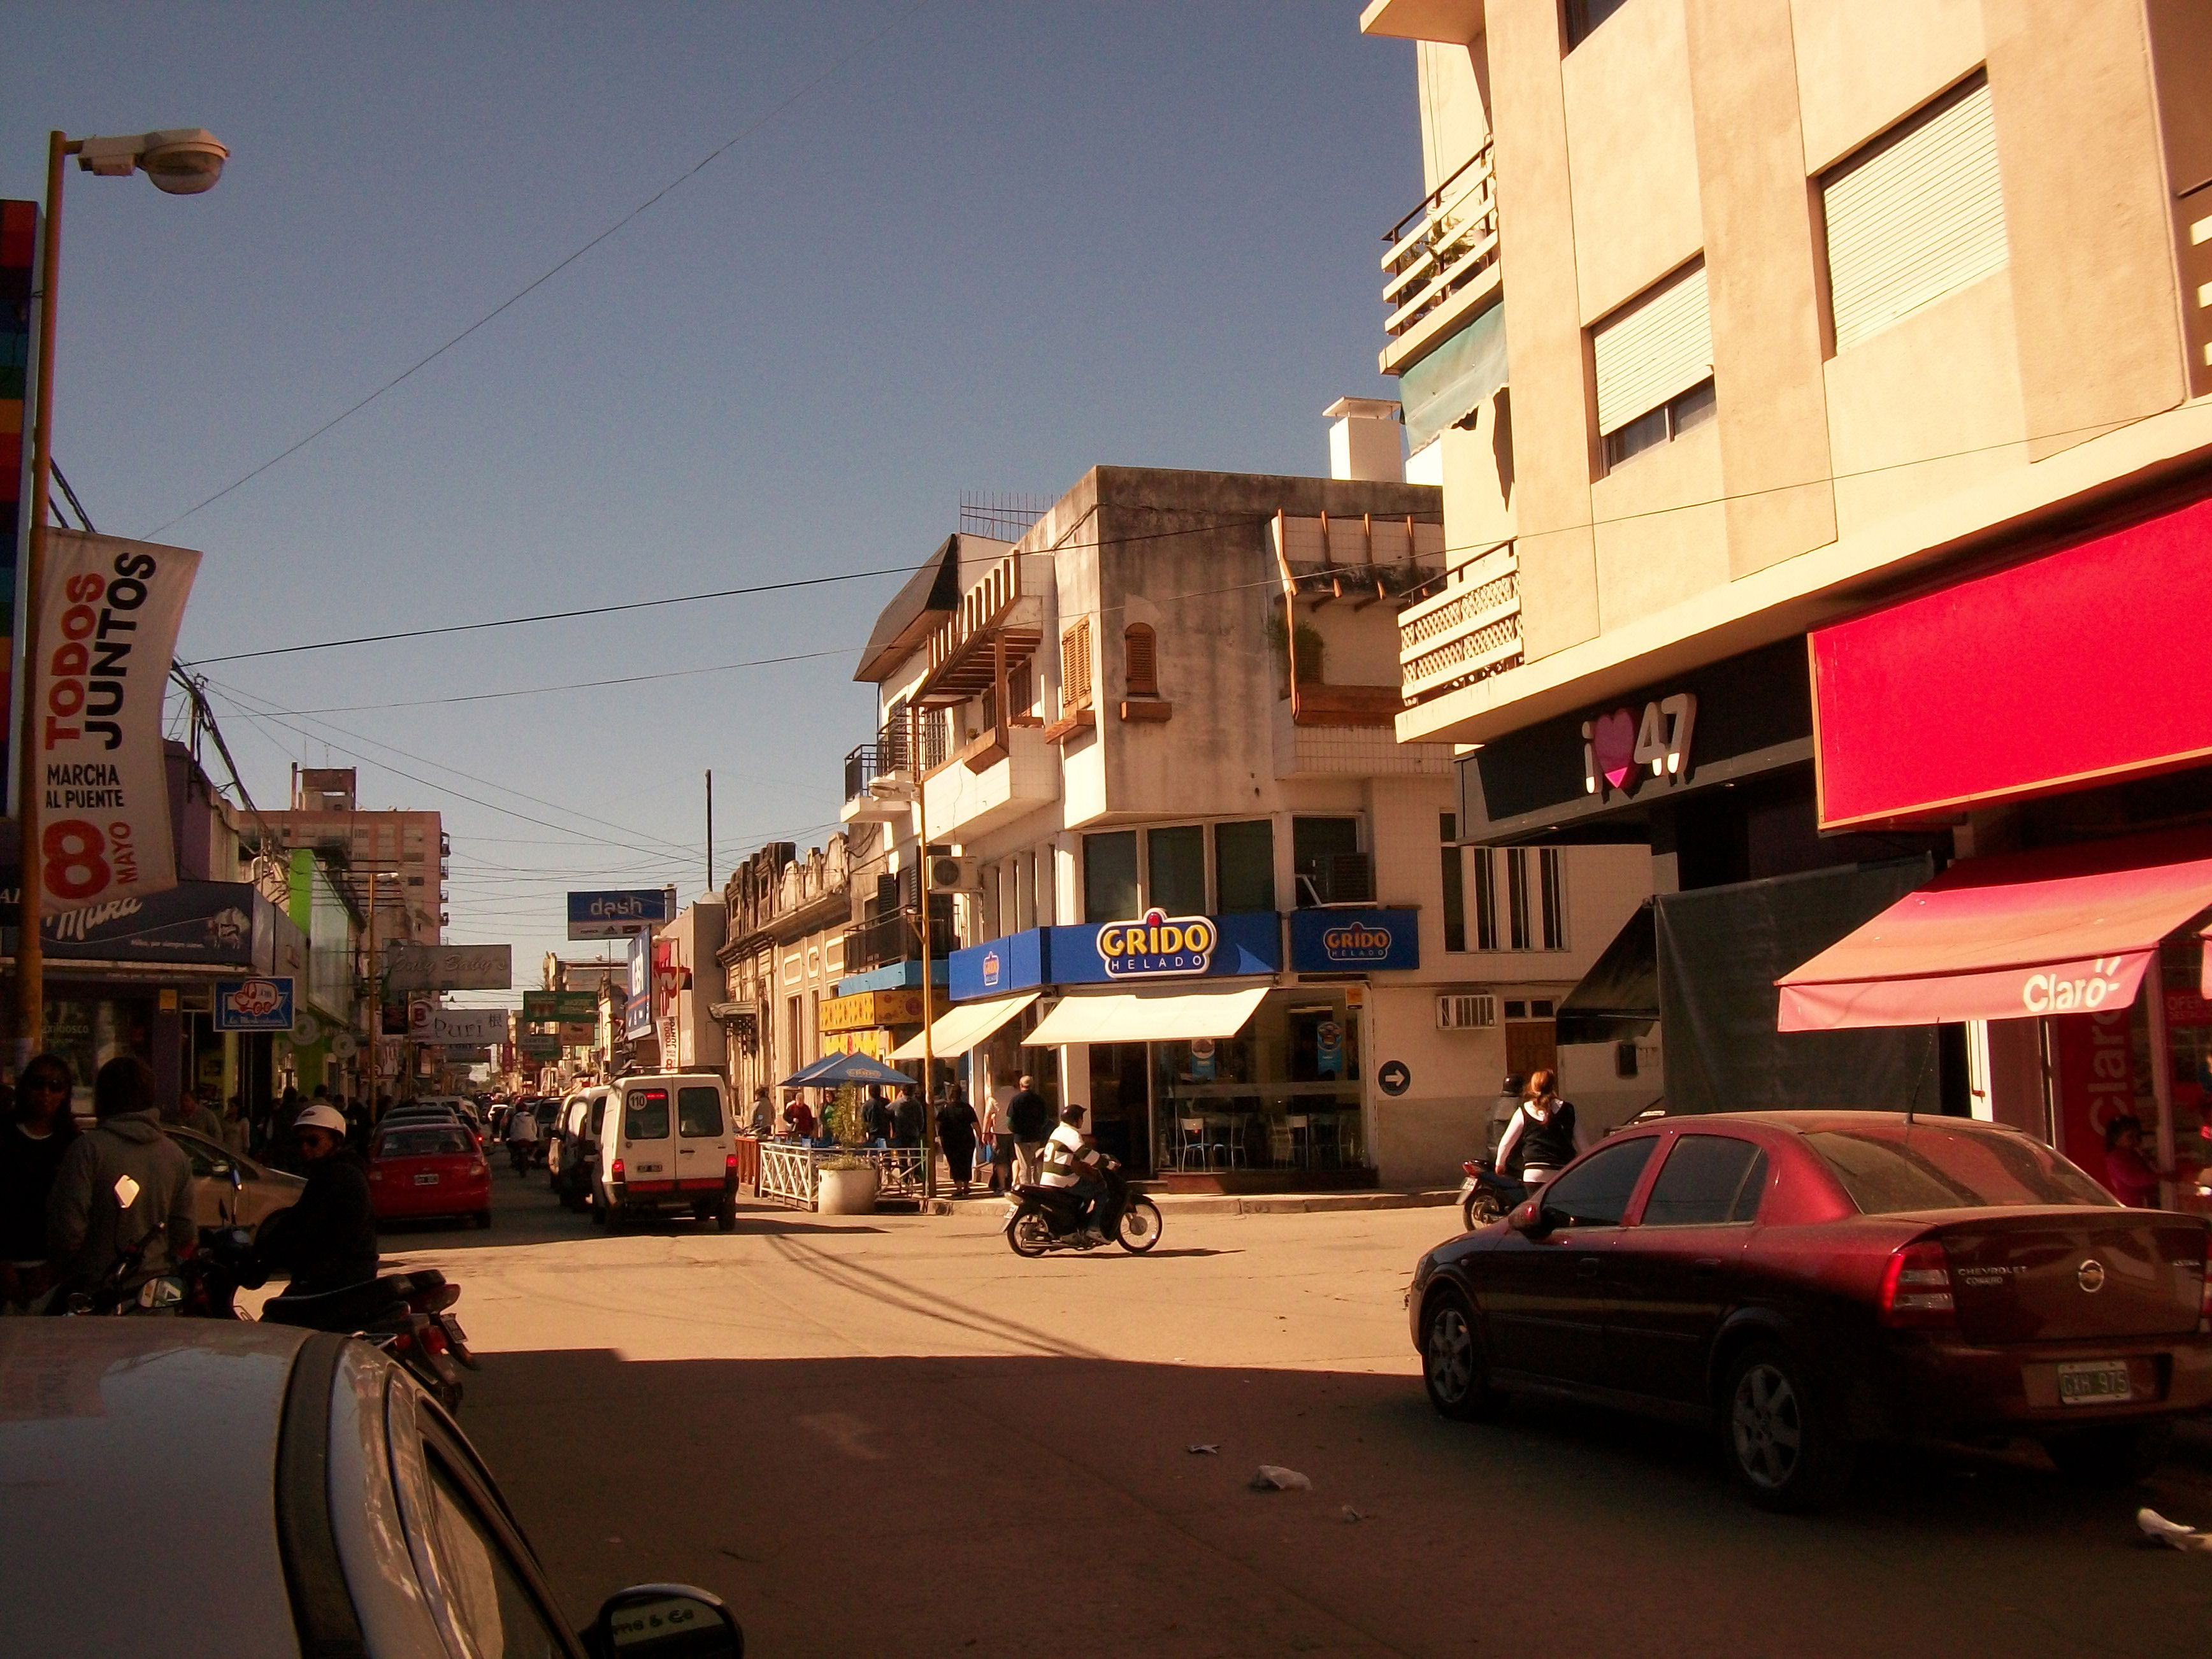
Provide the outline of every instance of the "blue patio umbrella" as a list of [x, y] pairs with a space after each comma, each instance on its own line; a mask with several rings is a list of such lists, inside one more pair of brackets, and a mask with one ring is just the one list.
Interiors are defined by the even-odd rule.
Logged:
[[911, 1085], [915, 1080], [904, 1073], [863, 1054], [829, 1054], [794, 1073], [778, 1086], [784, 1088], [835, 1087], [848, 1085], [877, 1085], [902, 1087]]

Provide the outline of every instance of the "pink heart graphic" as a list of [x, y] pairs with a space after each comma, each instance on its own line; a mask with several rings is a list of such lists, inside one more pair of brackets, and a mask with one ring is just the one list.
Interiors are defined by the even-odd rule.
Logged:
[[1608, 783], [1619, 790], [1632, 769], [1637, 724], [1630, 709], [1623, 708], [1596, 719], [1593, 727], [1593, 750], [1597, 769]]

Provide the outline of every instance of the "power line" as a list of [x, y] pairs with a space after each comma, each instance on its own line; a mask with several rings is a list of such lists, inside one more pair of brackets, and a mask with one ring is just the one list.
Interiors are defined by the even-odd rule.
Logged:
[[830, 64], [823, 71], [687, 170], [516, 292], [403, 371], [265, 462], [146, 533], [146, 539], [155, 538], [301, 451], [423, 369], [613, 236], [735, 147], [787, 110], [917, 15], [930, 1], [917, 0], [917, 3]]
[[507, 699], [586, 689], [598, 689], [720, 673], [754, 667], [784, 665], [848, 655], [860, 647], [851, 647], [684, 669], [507, 690], [358, 705], [347, 705], [287, 711], [301, 714], [387, 710]]

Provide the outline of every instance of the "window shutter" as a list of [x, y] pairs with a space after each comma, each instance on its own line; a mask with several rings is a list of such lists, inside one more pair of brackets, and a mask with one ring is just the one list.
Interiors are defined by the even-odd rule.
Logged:
[[1694, 264], [1651, 289], [1597, 325], [1592, 332], [1601, 435], [1608, 434], [1712, 375], [1712, 346], [1706, 272], [1701, 258]]
[[1133, 696], [1155, 696], [1158, 693], [1155, 630], [1145, 624], [1133, 624], [1124, 630], [1125, 687], [1127, 694]]
[[1085, 618], [1063, 632], [1061, 652], [1061, 701], [1064, 712], [1089, 707], [1092, 698], [1090, 619]]
[[2008, 259], [1991, 104], [1986, 78], [1978, 76], [1948, 100], [1881, 138], [1828, 174], [1822, 185], [1835, 345], [1839, 353], [1919, 308], [2002, 267]]

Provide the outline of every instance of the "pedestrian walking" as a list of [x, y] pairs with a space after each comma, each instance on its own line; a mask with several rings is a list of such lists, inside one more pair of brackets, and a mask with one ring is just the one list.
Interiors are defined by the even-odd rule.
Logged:
[[917, 1149], [921, 1146], [924, 1115], [922, 1102], [918, 1089], [910, 1085], [903, 1090], [893, 1112], [892, 1145], [898, 1147]]
[[879, 1147], [890, 1146], [896, 1133], [895, 1117], [891, 1108], [878, 1088], [871, 1086], [861, 1111], [864, 1132], [867, 1145]]
[[775, 1111], [768, 1088], [764, 1085], [757, 1085], [754, 1092], [750, 1121], [750, 1133], [757, 1139], [767, 1139], [774, 1134]]
[[94, 1091], [95, 1127], [74, 1139], [64, 1154], [50, 1195], [46, 1218], [49, 1256], [58, 1276], [72, 1285], [88, 1289], [144, 1240], [139, 1270], [145, 1278], [160, 1275], [193, 1249], [198, 1235], [190, 1162], [184, 1150], [163, 1131], [151, 1069], [135, 1054], [112, 1058], [95, 1076]]
[[247, 1115], [243, 1097], [237, 1093], [229, 1097], [222, 1120], [223, 1144], [235, 1154], [245, 1155], [251, 1152], [252, 1123]]
[[1014, 1183], [1015, 1139], [1006, 1117], [1007, 1106], [1015, 1091], [1011, 1077], [1000, 1077], [995, 1083], [986, 1102], [984, 1129], [989, 1149], [989, 1190], [994, 1194], [1010, 1194]]
[[956, 1084], [937, 1108], [938, 1139], [946, 1158], [956, 1198], [969, 1196], [979, 1127], [976, 1114], [961, 1086]]
[[223, 1132], [221, 1119], [204, 1103], [196, 1087], [187, 1083], [182, 1086], [175, 1101], [162, 1115], [164, 1121], [173, 1126], [185, 1128], [211, 1140], [219, 1146], [223, 1144]]
[[50, 1196], [64, 1157], [79, 1133], [71, 1110], [75, 1079], [67, 1062], [50, 1052], [33, 1059], [19, 1078], [10, 1113], [0, 1129], [0, 1307], [9, 1312], [21, 1311], [52, 1286], [46, 1222]]
[[1006, 1120], [1019, 1160], [1019, 1182], [1024, 1185], [1041, 1184], [1043, 1145], [1054, 1128], [1050, 1106], [1035, 1089], [1033, 1077], [1025, 1073], [1018, 1079], [1018, 1088], [1007, 1104]]

